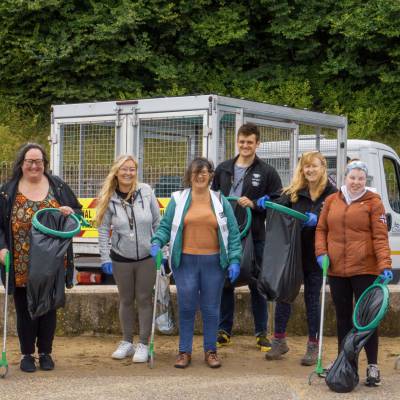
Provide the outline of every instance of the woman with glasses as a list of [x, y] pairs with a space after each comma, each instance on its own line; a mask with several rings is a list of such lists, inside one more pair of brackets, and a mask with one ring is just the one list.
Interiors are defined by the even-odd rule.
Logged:
[[203, 343], [205, 361], [210, 368], [217, 368], [221, 366], [216, 350], [216, 344], [221, 296], [226, 270], [232, 283], [238, 276], [240, 271], [241, 247], [239, 229], [230, 204], [220, 193], [210, 190], [214, 169], [212, 163], [205, 158], [199, 157], [191, 162], [185, 174], [184, 181], [186, 189], [173, 193], [157, 232], [153, 235], [151, 255], [155, 257], [162, 247], [169, 242], [170, 262], [177, 289], [179, 313], [179, 351], [174, 367], [179, 368], [186, 368], [191, 362], [195, 315], [199, 306], [202, 314], [204, 342]]
[[[379, 195], [366, 188], [368, 169], [364, 162], [357, 160], [349, 163], [346, 168], [345, 175], [345, 183], [338, 193], [332, 195], [327, 198], [320, 217], [316, 231], [316, 253], [318, 264], [322, 265], [323, 256], [328, 254], [330, 261], [330, 266], [328, 271], [331, 294], [336, 312], [338, 343], [338, 352], [340, 352], [343, 340], [352, 327], [353, 304], [374, 281], [380, 273], [384, 279], [392, 279], [391, 260], [385, 210]], [[369, 386], [380, 386], [380, 373], [377, 365], [378, 355], [378, 333], [376, 330], [365, 346], [368, 364], [365, 384]]]
[[[337, 190], [329, 181], [327, 174], [327, 163], [325, 157], [317, 151], [303, 153], [299, 161], [292, 181], [289, 186], [283, 189], [283, 194], [276, 202], [308, 215], [308, 220], [303, 225], [301, 233], [302, 265], [304, 276], [304, 298], [306, 309], [308, 329], [308, 341], [305, 354], [301, 360], [301, 365], [308, 366], [316, 363], [318, 352], [319, 322], [320, 304], [319, 300], [322, 283], [322, 273], [315, 259], [315, 249], [314, 244], [317, 221], [323, 204], [326, 198]], [[278, 302], [276, 307], [274, 333], [271, 350], [266, 353], [266, 360], [279, 360], [289, 349], [286, 339], [286, 330], [291, 312], [291, 304]], [[265, 207], [265, 202], [263, 198], [257, 203]]]
[[[152, 317], [152, 293], [155, 281], [156, 273], [154, 262], [150, 255], [150, 240], [159, 223], [160, 213], [157, 200], [150, 186], [138, 181], [138, 163], [132, 155], [122, 155], [115, 160], [107, 177], [104, 182], [98, 198], [96, 218], [99, 235], [99, 245], [103, 272], [109, 275], [113, 274], [118, 288], [120, 302], [119, 315], [123, 336], [122, 340], [112, 355], [113, 359], [122, 359], [133, 356], [132, 361], [136, 363], [148, 362], [148, 343], [151, 329]], [[133, 342], [134, 305], [136, 300], [139, 324], [139, 340], [136, 346]], [[108, 245], [111, 232], [111, 247]]]
[[[52, 310], [36, 319], [32, 320], [28, 311], [27, 296], [27, 285], [29, 278], [29, 257], [31, 220], [36, 211], [43, 208], [58, 208], [65, 216], [75, 212], [80, 212], [81, 206], [69, 186], [59, 178], [50, 174], [48, 170], [48, 158], [42, 146], [34, 143], [30, 143], [23, 146], [18, 153], [14, 163], [11, 179], [0, 188], [0, 262], [4, 265], [6, 253], [10, 251], [11, 259], [9, 285], [9, 293], [13, 294], [17, 318], [17, 329], [22, 357], [20, 363], [20, 369], [25, 372], [36, 372], [35, 355], [35, 343], [38, 351], [40, 370], [53, 370], [54, 362], [51, 356], [53, 342], [56, 326], [56, 310]], [[67, 252], [66, 263], [66, 285], [69, 289], [73, 284], [73, 257], [72, 243]], [[5, 283], [4, 269], [2, 267], [2, 279]], [[51, 262], [50, 259], [43, 262]]]

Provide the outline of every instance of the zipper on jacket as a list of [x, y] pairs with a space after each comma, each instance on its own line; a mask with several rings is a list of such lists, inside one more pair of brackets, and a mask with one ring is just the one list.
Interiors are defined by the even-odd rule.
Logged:
[[134, 223], [135, 232], [136, 240], [136, 247], [137, 257], [135, 258], [139, 259], [138, 241], [137, 229], [135, 215], [134, 210], [134, 206], [132, 203], [132, 215]]

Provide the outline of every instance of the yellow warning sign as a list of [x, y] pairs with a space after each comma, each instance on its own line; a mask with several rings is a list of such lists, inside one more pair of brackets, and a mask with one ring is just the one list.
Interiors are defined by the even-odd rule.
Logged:
[[[97, 198], [80, 198], [78, 199], [82, 206], [82, 210], [84, 218], [93, 226], [94, 226], [96, 214], [96, 208]], [[98, 238], [98, 232], [96, 228], [92, 227], [83, 227], [78, 237], [87, 238]], [[160, 209], [161, 216], [163, 216], [166, 208], [171, 198], [157, 198]]]

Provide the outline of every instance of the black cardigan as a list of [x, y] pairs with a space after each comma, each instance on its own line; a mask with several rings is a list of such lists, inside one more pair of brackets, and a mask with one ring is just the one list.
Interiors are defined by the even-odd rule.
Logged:
[[[12, 257], [13, 255], [13, 240], [11, 222], [12, 207], [16, 196], [19, 180], [15, 179], [9, 181], [0, 187], [0, 250], [5, 248], [9, 250], [11, 258], [9, 284], [9, 294], [13, 294], [15, 287], [15, 277]], [[61, 206], [69, 206], [77, 213], [81, 213], [82, 206], [69, 186], [62, 180], [58, 177], [45, 173], [56, 199]], [[69, 288], [73, 286], [73, 274], [74, 268], [72, 243], [67, 251], [66, 287]], [[5, 282], [5, 268], [1, 265], [1, 274], [3, 285]]]

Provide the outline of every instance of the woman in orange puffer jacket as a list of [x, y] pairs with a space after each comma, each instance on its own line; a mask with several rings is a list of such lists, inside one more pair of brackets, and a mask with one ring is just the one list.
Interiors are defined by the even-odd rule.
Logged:
[[[366, 164], [361, 161], [352, 161], [346, 167], [345, 182], [340, 191], [328, 197], [321, 212], [316, 232], [315, 245], [317, 260], [321, 266], [323, 256], [328, 255], [330, 259], [330, 267], [328, 271], [331, 294], [336, 310], [338, 345], [340, 351], [342, 341], [346, 335], [352, 328], [353, 298], [357, 301], [365, 289], [369, 287], [380, 274], [391, 278], [391, 260], [386, 219], [384, 207], [379, 195], [366, 189], [366, 183], [368, 172]], [[376, 386], [380, 384], [380, 374], [377, 366], [378, 346], [378, 335], [377, 330], [365, 346], [368, 363], [366, 385], [371, 386]]]

